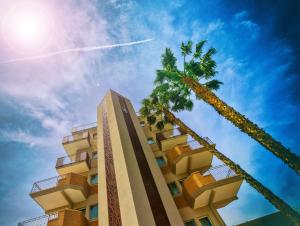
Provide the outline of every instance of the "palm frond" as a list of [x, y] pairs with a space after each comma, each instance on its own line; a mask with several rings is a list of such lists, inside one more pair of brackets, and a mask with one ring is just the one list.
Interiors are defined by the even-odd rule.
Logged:
[[162, 65], [165, 70], [176, 70], [177, 68], [176, 64], [177, 60], [170, 48], [166, 48], [165, 52], [161, 57], [161, 61]]
[[192, 45], [193, 45], [192, 41], [188, 41], [187, 44], [184, 44], [182, 41], [181, 48], [181, 52], [183, 56], [186, 56], [191, 54], [192, 52]]
[[194, 58], [200, 58], [202, 54], [203, 50], [203, 47], [206, 42], [206, 40], [203, 40], [199, 42], [196, 44], [196, 46], [194, 54]]
[[223, 83], [221, 81], [217, 80], [213, 79], [215, 80], [212, 80], [208, 82], [207, 82], [204, 84], [208, 89], [213, 90], [218, 90]]
[[165, 82], [173, 80], [175, 81], [176, 79], [177, 81], [180, 80], [180, 73], [179, 75], [178, 71], [159, 70], [157, 70], [156, 73], [156, 77], [154, 81], [154, 84], [159, 85]]

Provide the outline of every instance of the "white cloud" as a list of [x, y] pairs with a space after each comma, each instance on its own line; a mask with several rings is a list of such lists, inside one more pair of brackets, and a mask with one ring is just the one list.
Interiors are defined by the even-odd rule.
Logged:
[[234, 15], [233, 26], [238, 29], [242, 29], [243, 28], [247, 30], [243, 32], [247, 32], [249, 38], [254, 39], [256, 39], [258, 36], [260, 32], [260, 28], [259, 25], [254, 22], [250, 19], [249, 18], [249, 13], [246, 11], [242, 11]]
[[[81, 107], [74, 104], [79, 93], [85, 98], [89, 98], [93, 95], [89, 90], [92, 80], [96, 73], [89, 63], [95, 61], [95, 54], [79, 54], [67, 54], [50, 59], [37, 60], [33, 62], [18, 63], [10, 65], [2, 65], [0, 69], [0, 74], [1, 78], [0, 89], [2, 93], [14, 98], [21, 105], [26, 109], [28, 113], [40, 120], [43, 127], [58, 132], [66, 132], [66, 126], [61, 121], [68, 120], [79, 123], [81, 119], [74, 112]], [[109, 37], [106, 30], [107, 23], [98, 12], [96, 5], [91, 2], [82, 0], [76, 2], [69, 0], [62, 2], [58, 1], [37, 1], [47, 9], [52, 16], [55, 23], [54, 38], [45, 51], [53, 51], [71, 47], [99, 45], [109, 43]], [[0, 38], [0, 49], [2, 53], [2, 58], [12, 58], [19, 57], [17, 53], [10, 49], [5, 45], [4, 40]], [[1, 6], [0, 15], [3, 15], [11, 7], [18, 4], [18, 1], [11, 1], [9, 4], [4, 1], [0, 1]], [[98, 53], [96, 58], [101, 59], [102, 54]]]
[[[1, 136], [3, 140], [7, 141], [11, 141], [16, 142], [23, 143], [30, 146], [31, 147], [45, 147], [47, 138], [45, 137], [41, 137], [35, 136], [33, 135], [29, 132], [18, 130], [16, 131], [6, 132], [2, 132]], [[49, 141], [48, 142], [49, 144]]]
[[240, 20], [245, 18], [248, 17], [249, 14], [248, 11], [244, 10], [242, 11], [241, 11], [235, 14], [234, 17], [236, 19]]

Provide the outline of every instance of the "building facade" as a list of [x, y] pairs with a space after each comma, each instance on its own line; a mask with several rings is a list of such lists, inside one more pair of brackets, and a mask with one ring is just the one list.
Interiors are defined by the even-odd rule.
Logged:
[[43, 180], [34, 183], [30, 195], [45, 211], [45, 215], [19, 223], [19, 226], [111, 226], [208, 226], [221, 226], [226, 225], [219, 214], [217, 209], [225, 206], [237, 199], [237, 194], [242, 183], [242, 178], [237, 175], [225, 165], [212, 166], [213, 157], [209, 150], [191, 139], [184, 131], [171, 125], [167, 125], [161, 132], [154, 127], [147, 124], [146, 120], [136, 114], [132, 105], [129, 100], [113, 91], [109, 91], [97, 108], [97, 123], [72, 129], [72, 134], [64, 138], [62, 143], [66, 153], [66, 157], [58, 158], [56, 165], [58, 176]]

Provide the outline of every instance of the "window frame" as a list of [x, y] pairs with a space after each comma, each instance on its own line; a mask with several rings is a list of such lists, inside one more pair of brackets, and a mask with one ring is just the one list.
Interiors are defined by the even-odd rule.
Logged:
[[[90, 176], [90, 185], [98, 185], [98, 173], [96, 173], [91, 175]], [[92, 182], [92, 179], [95, 175], [97, 178], [97, 182], [95, 183]]]
[[[99, 208], [98, 203], [94, 204], [93, 204], [89, 206], [89, 220], [97, 220], [98, 218], [98, 213], [99, 209], [98, 208]], [[93, 207], [97, 207], [97, 212], [97, 216], [92, 218], [91, 212], [92, 214], [92, 209]]]
[[97, 139], [97, 132], [96, 132], [92, 134], [93, 139]]
[[[172, 181], [172, 182], [167, 183], [167, 185], [172, 196], [175, 197], [179, 195], [180, 195], [181, 191], [180, 193], [180, 189], [179, 189], [177, 184], [176, 181]], [[175, 194], [173, 194], [171, 189], [170, 186], [171, 184], [175, 184], [177, 191], [177, 193]]]
[[[85, 215], [86, 217], [87, 209], [86, 207], [82, 207], [77, 209], [75, 209], [83, 213], [84, 217]], [[83, 210], [84, 210], [84, 211], [83, 212]]]
[[189, 177], [187, 176], [179, 180], [178, 181], [181, 187], [182, 189], [183, 187], [183, 185], [184, 181]]
[[[165, 156], [156, 156], [155, 158], [157, 163], [160, 168], [161, 168], [167, 165], [167, 163], [164, 157]], [[161, 165], [160, 166], [159, 161], [156, 160], [161, 159], [162, 159], [164, 163], [165, 164]]]
[[[149, 137], [148, 139], [147, 137], [147, 143], [150, 145], [155, 144], [155, 141], [153, 137]], [[152, 142], [151, 143], [149, 142], [151, 139]]]
[[96, 151], [97, 152], [92, 152], [92, 159], [98, 159], [98, 152]]
[[146, 124], [144, 121], [140, 121], [140, 123], [141, 127], [145, 127], [145, 123]]
[[203, 224], [199, 221], [202, 219], [207, 218], [212, 226], [214, 226], [214, 225], [209, 216], [207, 215], [200, 217], [198, 220], [201, 226], [203, 226]]
[[186, 226], [185, 224], [188, 223], [193, 222], [194, 224], [194, 226], [197, 226], [197, 221], [196, 223], [195, 219], [191, 219], [187, 221], [184, 221], [184, 224]]

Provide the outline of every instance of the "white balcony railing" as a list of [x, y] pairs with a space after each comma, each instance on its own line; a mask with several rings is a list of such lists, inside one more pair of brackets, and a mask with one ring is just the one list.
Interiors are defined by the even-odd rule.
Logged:
[[224, 164], [225, 165], [221, 165], [213, 167], [209, 169], [204, 173], [202, 174], [203, 176], [212, 175], [216, 181], [232, 177], [238, 175], [235, 172], [226, 165]]
[[74, 133], [81, 132], [81, 131], [97, 127], [97, 122], [93, 122], [93, 123], [86, 124], [78, 126], [72, 128], [72, 133]]
[[49, 214], [48, 214], [38, 217], [31, 219], [18, 223], [18, 226], [47, 226], [48, 222], [52, 220], [54, 220], [58, 218], [58, 212], [53, 213]]
[[60, 175], [58, 176], [52, 177], [50, 178], [35, 182], [33, 185], [31, 192], [32, 193], [33, 193], [49, 189], [57, 186], [59, 181], [60, 180], [66, 177], [64, 176], [66, 175]]

